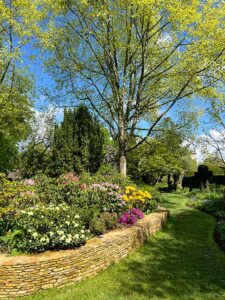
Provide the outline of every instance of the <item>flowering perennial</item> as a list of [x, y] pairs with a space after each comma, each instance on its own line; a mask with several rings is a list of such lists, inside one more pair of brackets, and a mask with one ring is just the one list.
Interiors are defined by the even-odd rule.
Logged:
[[144, 214], [139, 210], [135, 208], [133, 208], [128, 211], [124, 213], [123, 214], [118, 220], [118, 224], [119, 223], [123, 225], [131, 225], [135, 223], [140, 219], [144, 218]]

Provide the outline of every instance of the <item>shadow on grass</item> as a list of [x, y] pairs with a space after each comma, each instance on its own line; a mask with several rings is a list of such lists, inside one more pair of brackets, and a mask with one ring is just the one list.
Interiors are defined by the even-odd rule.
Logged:
[[[153, 298], [166, 299], [197, 299], [200, 294], [203, 299], [218, 297], [223, 297], [221, 299], [225, 299], [225, 255], [219, 249], [213, 240], [213, 234], [215, 223], [214, 218], [196, 210], [189, 210], [185, 209], [179, 211], [177, 215], [173, 215], [170, 220], [163, 233], [159, 233], [153, 240], [149, 242], [138, 252], [129, 258], [120, 268], [120, 274], [119, 279], [121, 283], [121, 288], [120, 292], [126, 295], [136, 294], [149, 299]], [[131, 274], [128, 281], [125, 274]]]

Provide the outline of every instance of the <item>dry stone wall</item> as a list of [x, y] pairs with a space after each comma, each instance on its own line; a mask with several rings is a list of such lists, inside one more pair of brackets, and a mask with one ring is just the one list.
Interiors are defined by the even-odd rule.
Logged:
[[139, 221], [131, 227], [115, 230], [100, 237], [91, 239], [83, 246], [77, 249], [71, 250], [52, 252], [45, 252], [41, 254], [31, 255], [21, 255], [14, 257], [6, 255], [0, 255], [0, 298], [11, 298], [25, 296], [43, 290], [55, 287], [62, 287], [83, 280], [88, 277], [94, 276], [104, 270], [114, 262], [118, 262], [130, 252], [135, 250], [154, 234], [162, 228], [168, 218], [169, 212], [165, 210], [145, 216], [145, 218]]

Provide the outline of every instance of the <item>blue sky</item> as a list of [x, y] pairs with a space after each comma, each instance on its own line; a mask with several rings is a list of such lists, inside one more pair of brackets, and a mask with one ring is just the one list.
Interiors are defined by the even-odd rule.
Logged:
[[[43, 62], [45, 58], [45, 54], [30, 43], [23, 48], [23, 54], [24, 52], [23, 59], [24, 63], [27, 67], [30, 73], [34, 78], [36, 84], [37, 92], [35, 103], [35, 109], [41, 111], [48, 108], [51, 104], [44, 94], [44, 89], [48, 88], [47, 89], [54, 94], [55, 86], [55, 82], [47, 72], [43, 66]], [[193, 100], [193, 105], [197, 106], [201, 105], [203, 111], [205, 111], [209, 105], [197, 98]], [[167, 115], [175, 118], [175, 113], [177, 109], [182, 108], [177, 105], [174, 110], [173, 110]], [[63, 110], [59, 111], [56, 116], [58, 121], [62, 121], [63, 115], [62, 111]], [[207, 123], [207, 116], [203, 114], [200, 120], [200, 124]], [[197, 134], [202, 134], [202, 126], [199, 126]], [[32, 60], [28, 57], [31, 55], [35, 55], [35, 59]]]
[[[47, 72], [43, 66], [43, 59], [44, 59], [43, 55], [40, 51], [34, 50], [31, 46], [28, 46], [24, 49], [25, 53], [23, 58], [25, 64], [30, 72], [34, 78], [36, 84], [37, 92], [36, 99], [34, 99], [35, 103], [35, 109], [39, 111], [47, 110], [52, 105], [48, 100], [44, 94], [43, 90], [47, 88], [54, 93], [55, 86], [55, 82]], [[200, 119], [200, 126], [196, 132], [196, 136], [201, 135], [203, 130], [203, 124], [206, 123], [207, 125], [207, 117], [204, 113]], [[202, 110], [205, 111], [209, 105], [209, 104], [202, 102], [200, 99], [196, 98], [193, 101], [193, 105], [199, 106], [201, 103]], [[56, 120], [60, 122], [63, 120], [63, 109], [58, 109], [56, 116]], [[175, 118], [175, 112], [179, 106], [178, 106], [167, 115]], [[28, 56], [31, 54], [36, 54], [36, 58], [34, 60], [30, 60]], [[202, 158], [201, 151], [198, 150], [198, 159], [200, 162]], [[145, 125], [143, 122], [143, 127]]]

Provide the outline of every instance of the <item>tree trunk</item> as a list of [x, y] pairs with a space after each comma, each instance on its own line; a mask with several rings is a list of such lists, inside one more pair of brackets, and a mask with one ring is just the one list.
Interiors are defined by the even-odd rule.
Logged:
[[172, 183], [171, 174], [168, 174], [167, 177], [167, 182], [169, 191], [170, 190], [172, 189]]
[[122, 176], [126, 177], [127, 173], [127, 152], [126, 154], [127, 146], [127, 141], [125, 128], [124, 124], [123, 117], [120, 116], [119, 119], [119, 171]]
[[175, 174], [173, 175], [174, 183], [174, 188], [175, 190], [180, 189], [182, 189], [182, 182], [184, 175], [182, 174]]
[[119, 162], [119, 170], [121, 175], [125, 177], [126, 177], [127, 173], [127, 160], [126, 153], [120, 153]]

